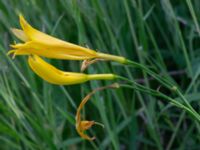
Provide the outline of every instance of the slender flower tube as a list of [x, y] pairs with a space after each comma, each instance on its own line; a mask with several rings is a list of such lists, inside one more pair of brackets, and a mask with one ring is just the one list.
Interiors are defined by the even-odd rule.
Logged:
[[30, 55], [30, 54], [42, 56], [50, 58], [58, 59], [75, 60], [84, 60], [98, 58], [108, 60], [112, 60], [118, 62], [123, 63], [127, 60], [124, 57], [116, 56], [108, 54], [100, 53], [99, 53], [94, 50], [76, 45], [56, 38], [39, 31], [34, 28], [29, 24], [27, 22], [23, 17], [22, 15], [19, 16], [20, 20], [20, 24], [22, 28], [22, 30], [18, 29], [11, 29], [15, 36], [17, 37], [25, 43], [20, 43], [12, 45], [10, 46], [14, 49], [8, 52], [8, 54], [14, 53], [14, 57], [16, 55]]
[[39, 76], [46, 81], [53, 84], [62, 85], [66, 85], [77, 84], [85, 82], [91, 80], [111, 80], [115, 79], [116, 75], [112, 74], [92, 74], [90, 75], [82, 73], [66, 72], [60, 70], [56, 68], [50, 64], [46, 62], [38, 56], [36, 55], [30, 55], [28, 59], [28, 62], [32, 70]]

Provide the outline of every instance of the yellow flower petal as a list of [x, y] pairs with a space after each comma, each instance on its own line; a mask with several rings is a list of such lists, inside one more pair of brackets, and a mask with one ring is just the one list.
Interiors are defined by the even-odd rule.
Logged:
[[23, 41], [25, 42], [28, 41], [28, 37], [26, 35], [23, 30], [17, 29], [15, 28], [11, 28], [12, 33], [18, 38]]
[[27, 50], [20, 49], [16, 50], [11, 50], [7, 52], [7, 55], [9, 55], [13, 54], [12, 57], [14, 59], [16, 55], [28, 55], [31, 54], [26, 51]]
[[66, 42], [62, 40], [55, 38], [44, 33], [37, 30], [27, 23], [27, 22], [21, 14], [20, 16], [20, 22], [21, 26], [25, 33], [31, 40], [32, 41], [34, 41], [38, 43], [42, 43], [43, 45], [50, 46], [59, 46], [65, 48], [67, 48], [75, 50], [81, 50], [85, 52], [92, 53], [90, 54], [95, 54], [96, 52], [87, 48], [82, 47], [68, 42]]
[[22, 49], [27, 50], [28, 53], [37, 55], [42, 56], [49, 58], [64, 59], [73, 60], [77, 60], [90, 59], [94, 57], [94, 56], [88, 53], [86, 56], [84, 51], [78, 51], [75, 49], [71, 48], [66, 50], [66, 48], [59, 46], [48, 46], [41, 43], [36, 42], [32, 41], [30, 41], [23, 44], [19, 44], [11, 45], [12, 48], [18, 49]]
[[61, 40], [57, 39], [46, 34], [35, 29], [30, 25], [28, 23], [24, 18], [22, 15], [19, 16], [20, 20], [20, 24], [22, 28], [25, 33], [30, 39], [30, 40], [35, 41], [42, 42], [40, 43], [52, 44], [52, 45], [56, 44], [60, 45], [58, 44], [64, 44], [65, 42]]

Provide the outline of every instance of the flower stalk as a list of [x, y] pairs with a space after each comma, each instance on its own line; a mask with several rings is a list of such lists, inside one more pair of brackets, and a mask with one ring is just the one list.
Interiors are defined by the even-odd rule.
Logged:
[[170, 97], [156, 90], [148, 88], [135, 82], [136, 81], [133, 81], [121, 76], [117, 76], [118, 79], [126, 81], [134, 85], [130, 86], [132, 85], [120, 84], [120, 87], [130, 88], [135, 89], [139, 91], [144, 92], [157, 97], [164, 98], [162, 99], [166, 100], [176, 106], [186, 111], [193, 116], [196, 120], [200, 122], [200, 116], [187, 101], [178, 89], [177, 89], [178, 91], [177, 92], [179, 96], [183, 99], [184, 99], [185, 104], [187, 102], [186, 106]]

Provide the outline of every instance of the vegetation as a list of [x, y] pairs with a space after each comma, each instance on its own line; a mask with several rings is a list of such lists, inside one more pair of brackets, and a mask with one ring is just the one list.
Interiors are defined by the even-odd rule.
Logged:
[[[24, 0], [0, 0], [0, 35], [1, 39], [0, 44], [0, 150], [20, 149], [40, 150], [47, 149], [58, 149], [62, 150], [69, 149], [101, 149], [129, 150], [140, 149], [181, 149], [200, 149], [199, 142], [200, 123], [198, 119], [200, 90], [199, 92], [200, 58], [199, 40], [200, 32], [199, 22], [200, 14], [200, 0], [194, 0], [116, 0], [32, 0], [28, 1]], [[27, 57], [18, 56], [14, 59], [6, 55], [12, 43], [17, 39], [10, 31], [11, 27], [20, 27], [18, 20], [19, 13], [23, 14], [32, 26], [44, 32], [61, 39], [102, 52], [123, 56], [140, 64], [153, 72], [149, 72], [143, 69], [113, 62], [100, 61], [89, 66], [85, 72], [89, 74], [102, 73], [114, 73], [126, 78], [122, 80], [108, 81], [91, 81], [83, 84], [64, 86], [55, 86], [44, 81], [32, 72], [27, 62]], [[77, 108], [83, 98], [94, 89], [117, 82], [122, 86], [117, 89], [108, 89], [95, 93], [84, 108], [84, 117], [104, 124], [104, 129], [94, 126], [87, 134], [96, 136], [95, 141], [88, 141], [81, 138], [75, 128], [75, 117]], [[72, 61], [49, 59], [44, 59], [62, 70], [80, 72], [81, 61]], [[193, 113], [188, 113], [184, 108], [173, 104], [177, 103], [185, 105]], [[166, 85], [174, 85], [168, 88], [159, 81], [167, 79]], [[160, 79], [156, 80], [157, 75]]]

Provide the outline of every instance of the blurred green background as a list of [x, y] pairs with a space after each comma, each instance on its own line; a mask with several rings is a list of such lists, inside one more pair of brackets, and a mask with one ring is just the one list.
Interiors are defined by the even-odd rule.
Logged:
[[[200, 92], [199, 88], [200, 60], [199, 38], [200, 34], [199, 22], [200, 14], [200, 0], [194, 0], [74, 0], [0, 0], [0, 118], [0, 149], [5, 150], [42, 150], [47, 149], [58, 150], [86, 150], [93, 149], [108, 150], [161, 149], [171, 150], [169, 149], [191, 150], [200, 149], [200, 124], [185, 112], [158, 98], [133, 90], [122, 88], [115, 90], [106, 90], [96, 93], [87, 104], [84, 110], [85, 117], [89, 120], [94, 120], [104, 124], [106, 128], [94, 127], [87, 133], [98, 138], [92, 142], [81, 139], [74, 128], [76, 109], [80, 102], [92, 89], [113, 83], [115, 81], [92, 81], [80, 85], [66, 86], [55, 86], [44, 81], [33, 73], [27, 64], [27, 56], [20, 56], [13, 59], [5, 55], [10, 49], [9, 45], [18, 41], [10, 31], [11, 26], [19, 28], [18, 13], [22, 14], [32, 26], [46, 33], [67, 41], [94, 49], [98, 51], [117, 55], [121, 55], [145, 65], [162, 76], [166, 77], [181, 89], [187, 99], [198, 112], [199, 109]], [[163, 90], [159, 83], [139, 70], [111, 62], [98, 62], [87, 69], [86, 73], [113, 73], [133, 79], [139, 83], [151, 88], [156, 89], [178, 100], [172, 92]], [[70, 61], [48, 60], [54, 65], [63, 70], [80, 72], [81, 61]]]

